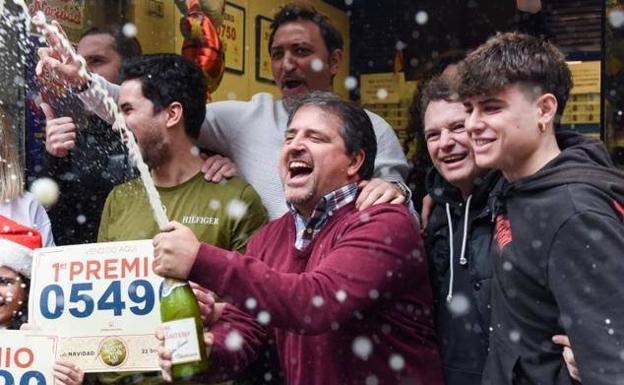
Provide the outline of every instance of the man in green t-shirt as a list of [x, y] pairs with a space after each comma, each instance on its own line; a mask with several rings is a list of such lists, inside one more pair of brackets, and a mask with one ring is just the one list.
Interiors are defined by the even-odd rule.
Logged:
[[[237, 177], [218, 184], [208, 183], [203, 179], [201, 168], [203, 161], [194, 142], [197, 137], [205, 112], [205, 100], [206, 90], [200, 70], [193, 63], [176, 54], [145, 55], [122, 67], [121, 77], [122, 81], [118, 103], [129, 129], [134, 133], [169, 218], [189, 226], [198, 237], [209, 243], [229, 249], [243, 250], [248, 237], [266, 221], [266, 214], [259, 197], [251, 186]], [[143, 185], [138, 178], [116, 187], [107, 197], [98, 234], [98, 242], [152, 238], [159, 230], [151, 211]]]
[[[201, 169], [203, 161], [194, 142], [198, 135], [205, 113], [205, 98], [207, 93], [200, 69], [195, 64], [176, 54], [159, 54], [140, 57], [125, 64], [121, 73], [122, 84], [119, 93], [118, 103], [128, 127], [135, 135], [144, 160], [147, 164], [169, 219], [178, 221], [190, 227], [199, 239], [223, 248], [240, 251], [244, 250], [249, 236], [266, 222], [267, 215], [260, 198], [251, 186], [239, 178], [233, 178], [217, 184], [205, 182]], [[137, 178], [114, 188], [108, 196], [103, 212], [98, 235], [98, 242], [144, 239], [153, 238], [159, 231], [141, 181]], [[159, 373], [100, 373], [97, 378], [104, 384], [156, 384], [162, 382]]]

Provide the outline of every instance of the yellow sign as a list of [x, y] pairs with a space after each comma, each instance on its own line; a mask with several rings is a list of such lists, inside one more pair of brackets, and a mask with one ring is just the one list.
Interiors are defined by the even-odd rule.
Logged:
[[233, 3], [226, 2], [222, 25], [219, 28], [219, 35], [224, 47], [225, 57], [225, 66], [226, 70], [240, 74], [244, 73], [245, 61], [245, 9]]
[[361, 94], [361, 102], [364, 104], [395, 104], [400, 102], [400, 90], [403, 80], [403, 73], [379, 73], [377, 74], [365, 74], [360, 76]]
[[102, 243], [36, 249], [34, 255], [29, 304], [29, 321], [44, 331], [54, 331], [60, 338], [58, 357], [73, 362], [86, 372], [135, 371], [158, 370], [157, 350], [158, 342], [153, 333], [160, 324], [159, 293], [163, 279], [152, 271], [153, 249], [151, 240]]
[[272, 20], [263, 16], [257, 16], [256, 21], [256, 79], [260, 81], [270, 82], [273, 83], [273, 78], [271, 68], [271, 60], [269, 50], [269, 42], [271, 31], [270, 27]]
[[41, 385], [54, 385], [53, 368], [55, 358], [57, 343], [57, 337], [53, 336], [34, 334], [30, 331], [4, 330], [0, 330], [0, 378], [3, 378], [3, 384], [28, 384], [35, 383]]
[[574, 86], [571, 91], [572, 94], [600, 93], [600, 81], [601, 65], [600, 61], [590, 61], [586, 62], [569, 62], [568, 65], [570, 69], [574, 83]]

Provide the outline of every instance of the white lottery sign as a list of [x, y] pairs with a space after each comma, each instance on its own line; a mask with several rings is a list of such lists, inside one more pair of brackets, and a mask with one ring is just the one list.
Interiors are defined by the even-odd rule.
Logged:
[[42, 330], [54, 332], [60, 336], [59, 358], [74, 362], [86, 372], [127, 371], [139, 371], [158, 370], [157, 353], [158, 342], [154, 336], [155, 331], [160, 324], [159, 295], [163, 279], [152, 271], [153, 249], [151, 240], [64, 246], [35, 250], [29, 304], [29, 321]]
[[55, 355], [58, 341], [56, 336], [42, 335], [38, 335], [23, 331], [11, 330], [2, 330], [0, 333], [0, 383], [10, 385], [28, 385], [32, 384], [45, 385], [54, 385], [53, 368], [55, 360]]

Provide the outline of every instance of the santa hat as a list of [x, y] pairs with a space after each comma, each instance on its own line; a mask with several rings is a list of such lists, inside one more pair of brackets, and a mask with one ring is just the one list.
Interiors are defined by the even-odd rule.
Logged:
[[32, 262], [32, 255], [33, 249], [42, 247], [42, 241], [40, 233], [36, 230], [22, 225], [4, 216], [0, 215], [0, 266], [5, 266], [30, 279]]

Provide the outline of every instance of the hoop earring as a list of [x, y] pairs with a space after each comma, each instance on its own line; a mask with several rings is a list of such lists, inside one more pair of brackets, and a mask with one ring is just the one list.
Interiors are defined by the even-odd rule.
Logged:
[[538, 123], [538, 127], [539, 131], [543, 133], [546, 132], [546, 124], [544, 123]]

